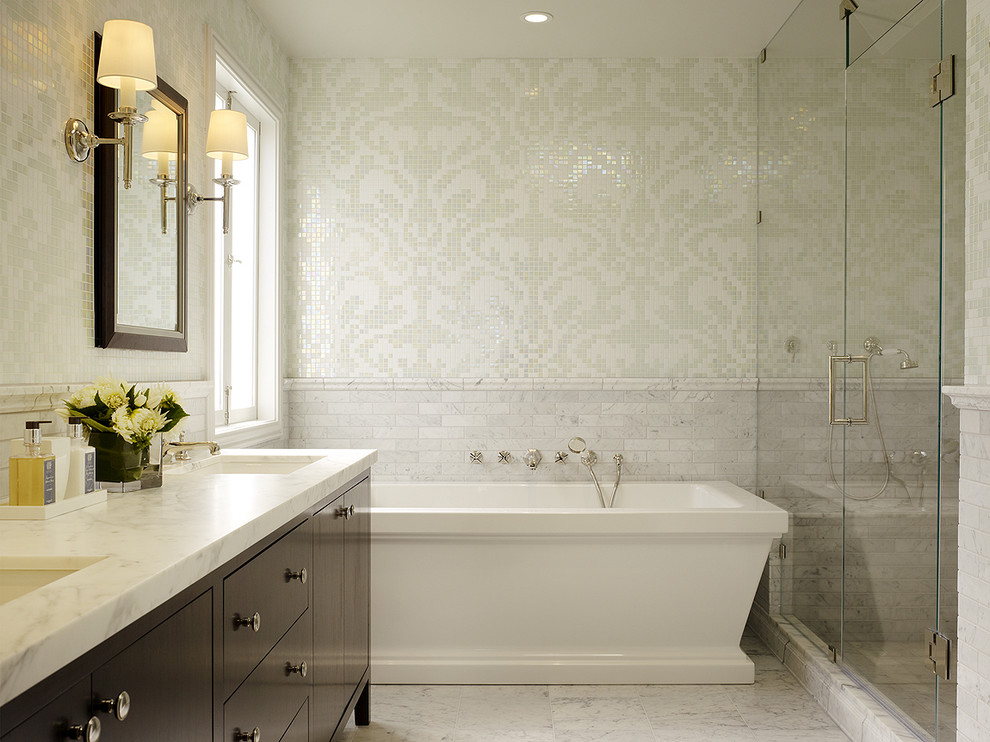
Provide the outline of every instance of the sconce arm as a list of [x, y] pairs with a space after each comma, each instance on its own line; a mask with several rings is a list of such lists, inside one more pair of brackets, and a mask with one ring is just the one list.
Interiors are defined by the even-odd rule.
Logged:
[[186, 199], [187, 213], [191, 214], [199, 204], [207, 201], [222, 202], [223, 206], [223, 234], [229, 233], [232, 205], [232, 187], [240, 182], [229, 175], [224, 174], [219, 178], [213, 179], [215, 183], [223, 187], [223, 195], [209, 197], [199, 194], [191, 183], [187, 188], [187, 195]]

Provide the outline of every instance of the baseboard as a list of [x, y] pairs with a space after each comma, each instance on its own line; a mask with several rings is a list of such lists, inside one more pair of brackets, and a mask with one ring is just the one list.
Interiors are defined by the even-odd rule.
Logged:
[[749, 617], [748, 628], [760, 638], [853, 742], [931, 742], [931, 738], [907, 726], [858, 683], [827, 658], [822, 649], [785, 619], [768, 615], [765, 611], [754, 606]]

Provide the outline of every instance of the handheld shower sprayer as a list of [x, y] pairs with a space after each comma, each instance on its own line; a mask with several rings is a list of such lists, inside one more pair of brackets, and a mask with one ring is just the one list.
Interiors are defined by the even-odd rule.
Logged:
[[904, 359], [898, 367], [902, 370], [908, 370], [918, 368], [919, 364], [912, 359], [907, 352], [900, 348], [884, 349], [876, 337], [868, 337], [864, 342], [864, 348], [869, 356], [880, 355], [903, 355]]

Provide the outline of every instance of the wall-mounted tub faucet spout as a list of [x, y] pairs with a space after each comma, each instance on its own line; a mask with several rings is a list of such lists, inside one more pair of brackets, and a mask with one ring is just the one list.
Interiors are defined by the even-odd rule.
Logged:
[[542, 455], [537, 449], [529, 449], [523, 457], [524, 462], [528, 468], [535, 471], [542, 460]]

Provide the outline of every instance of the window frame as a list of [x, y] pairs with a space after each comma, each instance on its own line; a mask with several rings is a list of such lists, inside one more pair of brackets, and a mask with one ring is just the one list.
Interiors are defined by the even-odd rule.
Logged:
[[[212, 315], [210, 325], [210, 374], [216, 390], [208, 406], [213, 438], [226, 447], [250, 447], [282, 439], [284, 434], [281, 412], [281, 368], [279, 287], [280, 275], [280, 164], [282, 113], [263, 88], [248, 74], [215, 33], [209, 32], [212, 48], [208, 50], [209, 69], [215, 70], [213, 85], [207, 85], [208, 110], [214, 110], [216, 96], [220, 90], [235, 90], [235, 108], [247, 109], [249, 120], [254, 119], [259, 127], [257, 167], [258, 185], [255, 240], [256, 252], [256, 335], [255, 414], [234, 416], [229, 424], [224, 424], [223, 405], [216, 405], [225, 381], [219, 377], [217, 360], [224, 360], [224, 369], [230, 366], [230, 357], [217, 330], [218, 314], [224, 312], [223, 327], [229, 331], [230, 303], [223, 295], [217, 296], [217, 271], [222, 270], [227, 241], [222, 239], [218, 244], [214, 220], [210, 221], [210, 289]], [[208, 158], [209, 181], [212, 185], [214, 160]], [[222, 207], [219, 202], [215, 204], [218, 220]], [[236, 204], [238, 186], [233, 186], [233, 198]], [[229, 273], [223, 284], [230, 290]], [[218, 359], [218, 354], [225, 354], [225, 358]]]

